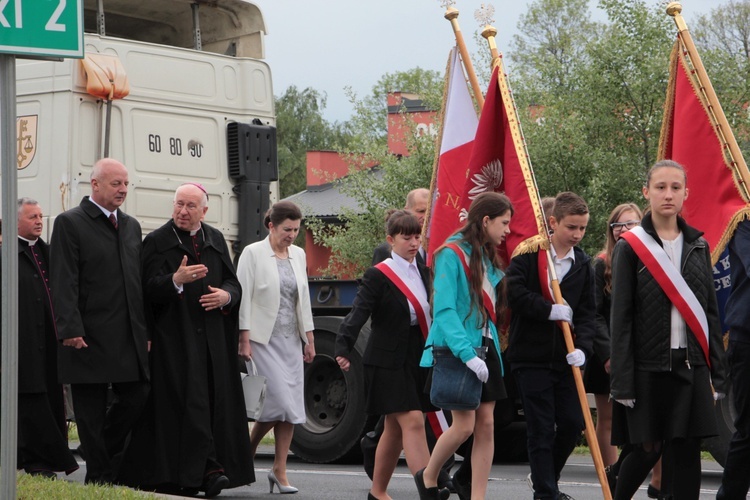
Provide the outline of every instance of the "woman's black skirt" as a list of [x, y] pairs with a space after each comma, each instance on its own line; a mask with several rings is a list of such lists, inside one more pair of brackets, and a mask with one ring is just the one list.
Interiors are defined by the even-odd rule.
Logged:
[[366, 397], [366, 413], [370, 415], [383, 415], [411, 411], [434, 411], [438, 409], [430, 404], [429, 394], [425, 395], [422, 389], [425, 385], [430, 370], [419, 366], [424, 346], [424, 339], [419, 326], [412, 326], [410, 332], [410, 339], [407, 350], [406, 361], [403, 366], [395, 368], [386, 368], [370, 365], [364, 365]]
[[604, 368], [604, 364], [595, 353], [586, 363], [583, 375], [583, 380], [585, 387], [587, 393], [591, 393], [597, 395], [608, 395], [610, 392], [610, 379], [609, 375]]
[[672, 370], [667, 372], [648, 372], [639, 370], [635, 370], [635, 383], [636, 395], [635, 407], [631, 409], [614, 402], [616, 409], [613, 414], [612, 444], [619, 445], [630, 443], [636, 444], [647, 442], [663, 441], [688, 437], [701, 438], [717, 435], [718, 430], [714, 409], [713, 393], [710, 383], [709, 369], [705, 365], [688, 367], [686, 363], [686, 349], [672, 349]]

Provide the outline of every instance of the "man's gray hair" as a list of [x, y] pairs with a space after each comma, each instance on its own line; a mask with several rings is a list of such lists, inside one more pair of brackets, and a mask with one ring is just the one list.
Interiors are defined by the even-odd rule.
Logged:
[[17, 200], [18, 217], [20, 217], [20, 209], [25, 205], [39, 205], [38, 201], [28, 197], [22, 197]]

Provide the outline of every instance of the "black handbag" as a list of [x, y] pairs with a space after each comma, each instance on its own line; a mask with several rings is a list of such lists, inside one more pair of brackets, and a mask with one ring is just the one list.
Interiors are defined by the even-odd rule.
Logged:
[[[460, 359], [454, 356], [450, 348], [433, 346], [432, 351], [434, 362], [432, 369], [432, 378], [430, 390], [430, 399], [433, 405], [445, 410], [474, 410], [479, 407], [482, 389], [482, 383], [474, 372]], [[486, 359], [487, 347], [483, 346], [474, 348], [478, 357], [482, 360]]]

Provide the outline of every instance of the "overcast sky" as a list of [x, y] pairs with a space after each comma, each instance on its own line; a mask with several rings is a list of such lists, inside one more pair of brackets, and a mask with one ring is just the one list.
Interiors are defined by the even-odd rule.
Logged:
[[[331, 121], [343, 121], [350, 117], [352, 109], [344, 90], [348, 85], [360, 96], [367, 95], [382, 74], [418, 67], [444, 72], [449, 50], [455, 42], [450, 24], [443, 16], [445, 11], [438, 0], [382, 0], [378, 1], [356, 0], [251, 0], [259, 6], [265, 18], [267, 33], [265, 40], [266, 60], [271, 68], [275, 95], [279, 96], [292, 84], [301, 89], [311, 87], [326, 94], [328, 99], [324, 117]], [[455, 6], [461, 12], [458, 19], [472, 56], [488, 46], [474, 43], [474, 33], [480, 29], [473, 15], [481, 4], [492, 4], [495, 8], [495, 26], [498, 30], [497, 43], [501, 52], [508, 51], [520, 15], [527, 11], [530, 0], [458, 0]], [[697, 13], [707, 13], [713, 8], [726, 4], [728, 0], [682, 0], [683, 13], [689, 28]], [[602, 12], [595, 9], [596, 0], [591, 0], [592, 15], [598, 20], [607, 20]], [[655, 3], [659, 0], [646, 0]]]

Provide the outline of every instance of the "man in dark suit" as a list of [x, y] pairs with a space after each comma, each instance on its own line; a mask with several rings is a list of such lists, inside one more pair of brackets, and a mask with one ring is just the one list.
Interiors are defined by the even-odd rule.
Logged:
[[[51, 274], [53, 283], [58, 283], [52, 302], [57, 315], [58, 338], [63, 342], [58, 354], [60, 382], [71, 384], [73, 404], [80, 438], [87, 465], [86, 483], [112, 483], [115, 472], [114, 459], [121, 453], [131, 428], [141, 412], [148, 393], [148, 340], [143, 301], [140, 265], [141, 247], [141, 228], [138, 221], [119, 210], [128, 193], [128, 170], [117, 160], [106, 158], [95, 163], [91, 175], [91, 196], [85, 196], [79, 206], [62, 213], [56, 218], [51, 243]], [[111, 383], [115, 399], [108, 409], [108, 387]]]
[[[405, 209], [417, 217], [419, 222], [423, 227], [429, 200], [429, 190], [424, 188], [418, 188], [408, 192], [406, 200]], [[391, 256], [391, 247], [386, 241], [374, 248], [372, 263], [373, 266], [383, 261]], [[426, 265], [426, 255], [424, 247], [420, 249], [416, 257], [418, 264], [422, 265]]]
[[33, 475], [55, 478], [57, 472], [71, 473], [79, 468], [77, 462], [68, 448], [67, 433], [62, 385], [57, 382], [57, 339], [51, 299], [52, 288], [49, 279], [48, 246], [40, 237], [43, 230], [43, 219], [42, 210], [37, 201], [22, 197], [18, 202], [18, 411], [18, 454], [17, 467]]
[[[208, 195], [200, 184], [187, 183], [176, 189], [172, 219], [144, 239], [143, 264], [144, 290], [152, 339], [151, 362], [151, 396], [138, 427], [134, 431], [118, 477], [119, 481], [132, 486], [191, 496], [202, 490], [207, 498], [215, 497], [224, 489], [248, 484], [255, 480], [246, 412], [239, 372], [238, 308], [242, 295], [226, 242], [220, 230], [201, 222], [208, 208]], [[249, 358], [249, 344], [244, 342], [248, 352], [242, 353]]]

